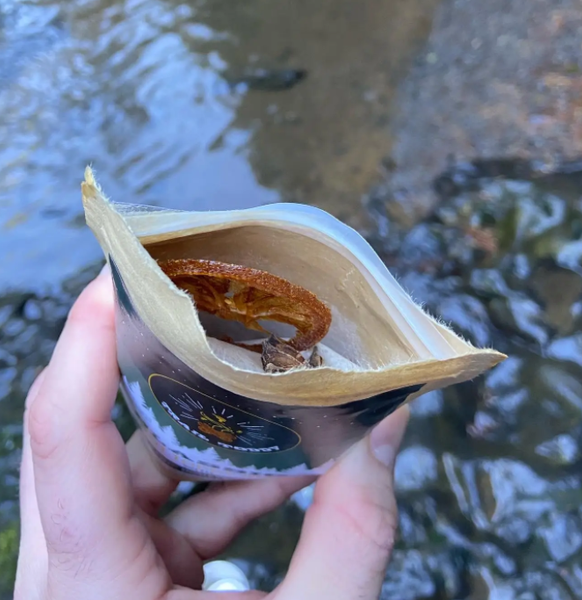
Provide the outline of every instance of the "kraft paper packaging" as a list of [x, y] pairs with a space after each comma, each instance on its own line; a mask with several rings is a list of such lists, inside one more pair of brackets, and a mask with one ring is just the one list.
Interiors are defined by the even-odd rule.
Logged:
[[[87, 223], [99, 242], [110, 265], [116, 298], [116, 329], [118, 358], [124, 399], [160, 463], [181, 479], [198, 480], [246, 479], [301, 474], [322, 474], [340, 455], [398, 407], [425, 392], [473, 378], [506, 358], [495, 350], [475, 348], [426, 313], [405, 293], [367, 242], [358, 233], [322, 210], [298, 204], [277, 204], [236, 211], [183, 211], [112, 202], [106, 198], [88, 167], [81, 190]], [[324, 365], [317, 368], [301, 368], [282, 373], [265, 373], [258, 354], [216, 338], [213, 331], [229, 323], [218, 324], [197, 310], [194, 300], [168, 278], [155, 261], [172, 258], [191, 258], [221, 261], [264, 270], [308, 289], [331, 308], [332, 325], [318, 347]]]

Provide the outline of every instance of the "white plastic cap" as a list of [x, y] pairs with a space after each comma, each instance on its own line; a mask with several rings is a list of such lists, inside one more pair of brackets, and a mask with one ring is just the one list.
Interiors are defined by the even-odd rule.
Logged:
[[206, 589], [206, 591], [248, 591], [249, 587], [245, 585], [241, 582], [233, 579], [223, 579], [216, 582]]
[[204, 565], [204, 582], [202, 588], [205, 591], [250, 591], [250, 584], [244, 572], [234, 564], [228, 561], [213, 561]]

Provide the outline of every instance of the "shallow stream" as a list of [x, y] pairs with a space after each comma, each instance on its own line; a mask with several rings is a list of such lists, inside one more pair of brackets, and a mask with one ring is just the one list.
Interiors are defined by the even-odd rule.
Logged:
[[[435, 206], [415, 219], [400, 199], [369, 194], [364, 207], [360, 199], [379, 181], [393, 145], [391, 130], [397, 90], [429, 35], [437, 0], [320, 0], [267, 1], [79, 0], [64, 2], [0, 0], [0, 345], [0, 599], [10, 598], [18, 537], [17, 483], [23, 398], [38, 369], [47, 362], [73, 299], [99, 269], [102, 254], [83, 220], [79, 188], [85, 164], [91, 163], [107, 193], [117, 200], [179, 207], [226, 208], [289, 200], [318, 205], [362, 230], [414, 297], [478, 345], [493, 345], [511, 358], [482, 379], [418, 399], [396, 471], [402, 531], [383, 589], [383, 599], [570, 600], [582, 597], [582, 211], [582, 168], [577, 162], [544, 168], [527, 161], [455, 163], [434, 182]], [[306, 494], [251, 526], [227, 555], [245, 567], [258, 587], [269, 589], [282, 577], [297, 538]], [[126, 436], [133, 427], [121, 406], [115, 415]]]

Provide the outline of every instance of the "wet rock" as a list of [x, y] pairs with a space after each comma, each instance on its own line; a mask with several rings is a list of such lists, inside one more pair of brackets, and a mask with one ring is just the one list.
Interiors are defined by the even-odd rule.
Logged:
[[6, 349], [0, 347], [0, 368], [5, 366], [9, 366], [14, 367], [17, 363], [17, 358]]
[[573, 319], [577, 322], [579, 322], [580, 318], [582, 315], [582, 301], [574, 301], [570, 307], [570, 312], [572, 316]]
[[23, 369], [22, 370], [19, 380], [19, 389], [20, 393], [23, 397], [27, 395], [30, 388], [43, 367], [39, 366], [30, 366]]
[[479, 529], [487, 529], [488, 520], [482, 510], [477, 483], [475, 465], [471, 463], [466, 463], [458, 459], [450, 453], [446, 453], [443, 457], [443, 464], [450, 488], [456, 499], [458, 510], [475, 524]]
[[[452, 489], [455, 494], [460, 510], [470, 518], [477, 528], [496, 532], [503, 540], [508, 533], [514, 538], [527, 539], [531, 534], [531, 530], [536, 522], [541, 516], [550, 512], [555, 506], [548, 495], [549, 485], [526, 465], [505, 459], [493, 461], [484, 461], [477, 463], [459, 461], [448, 455], [445, 459], [445, 469]], [[521, 518], [520, 531], [513, 531], [515, 518]]]
[[18, 371], [16, 367], [6, 367], [1, 369], [0, 370], [0, 398], [4, 398], [7, 397], [15, 385], [17, 381]]
[[436, 283], [430, 275], [426, 273], [419, 273], [412, 270], [406, 271], [406, 269], [401, 273], [395, 269], [394, 271], [399, 275], [399, 283], [416, 302], [423, 304], [425, 309], [434, 314], [433, 307], [436, 307], [443, 298], [448, 296], [458, 288], [460, 282], [451, 277]]
[[0, 333], [3, 332], [3, 328], [11, 317], [13, 310], [12, 306], [9, 303], [8, 305], [0, 306]]
[[24, 320], [15, 318], [8, 321], [3, 327], [3, 334], [8, 337], [15, 337], [22, 333], [26, 328], [26, 324]]
[[487, 386], [490, 390], [500, 394], [507, 391], [514, 391], [516, 387], [521, 387], [522, 383], [520, 379], [520, 375], [523, 367], [523, 359], [514, 355], [509, 357], [484, 376]]
[[474, 417], [473, 423], [467, 426], [467, 431], [472, 437], [479, 438], [487, 438], [491, 432], [495, 431], [499, 427], [500, 423], [489, 413], [484, 411], [478, 411]]
[[465, 294], [460, 294], [445, 299], [438, 305], [437, 312], [444, 321], [450, 324], [455, 331], [463, 336], [474, 344], [481, 347], [488, 346], [491, 342], [490, 338], [491, 326], [487, 312], [481, 301], [473, 296]]
[[403, 257], [407, 263], [413, 264], [416, 271], [433, 273], [437, 271], [444, 259], [443, 254], [443, 246], [442, 239], [439, 239], [429, 224], [421, 224], [411, 229], [404, 238], [400, 246], [399, 255]]
[[518, 253], [510, 257], [511, 262], [508, 266], [508, 269], [514, 278], [521, 281], [527, 280], [531, 273], [532, 269], [532, 261], [528, 255], [522, 253]]
[[582, 524], [580, 518], [574, 515], [559, 514], [550, 516], [549, 524], [538, 528], [538, 534], [544, 541], [549, 554], [556, 562], [561, 563], [578, 552], [582, 547]]
[[307, 70], [303, 69], [255, 69], [238, 78], [231, 78], [229, 81], [230, 86], [235, 89], [242, 92], [246, 90], [271, 92], [288, 90], [297, 85], [307, 77]]
[[540, 376], [541, 380], [546, 386], [549, 397], [560, 404], [561, 408], [565, 411], [564, 416], [568, 413], [575, 415], [578, 419], [582, 414], [582, 381], [578, 378], [573, 376], [565, 370], [550, 364], [544, 364], [540, 370]]
[[570, 588], [558, 574], [538, 569], [524, 572], [523, 576], [508, 578], [501, 576], [493, 568], [481, 567], [473, 584], [479, 591], [481, 597], [493, 600], [575, 600], [577, 597]]
[[504, 541], [516, 546], [523, 544], [532, 539], [535, 528], [527, 517], [516, 517], [514, 518], [505, 520], [496, 527], [496, 534]]
[[32, 299], [28, 299], [24, 305], [23, 310], [23, 315], [26, 319], [30, 321], [34, 321], [38, 320], [42, 318], [42, 310], [41, 305], [39, 301]]
[[426, 418], [440, 414], [442, 410], [444, 400], [442, 390], [436, 390], [434, 391], [428, 392], [417, 398], [409, 404], [410, 411], [413, 418]]
[[[480, 181], [474, 177], [458, 198], [443, 198], [441, 207], [422, 224], [399, 237], [408, 242], [392, 248], [389, 264], [400, 280], [429, 311], [480, 345], [490, 343], [508, 353], [509, 359], [484, 376], [479, 383], [434, 392], [411, 403], [410, 438], [414, 444], [404, 449], [397, 467], [397, 491], [405, 498], [423, 496], [417, 507], [403, 502], [401, 521], [403, 547], [420, 549], [434, 586], [434, 598], [471, 597], [497, 598], [502, 591], [508, 599], [570, 598], [562, 578], [568, 573], [570, 587], [576, 576], [569, 563], [577, 556], [582, 527], [567, 511], [582, 503], [577, 478], [566, 484], [565, 474], [574, 472], [580, 461], [579, 426], [582, 407], [582, 338], [576, 333], [580, 326], [582, 280], [577, 273], [556, 263], [556, 252], [575, 231], [574, 222], [581, 217], [564, 198], [541, 189], [539, 182]], [[429, 546], [436, 536], [450, 547], [464, 548], [469, 562], [488, 575], [478, 595], [475, 580], [467, 586], [463, 565], [452, 569], [449, 581], [458, 581], [456, 594], [443, 570], [433, 562], [443, 553]], [[556, 579], [544, 576], [535, 581], [529, 565], [558, 563], [565, 569]], [[431, 439], [439, 439], [443, 469], [439, 465]], [[570, 538], [560, 542], [566, 524], [572, 531]], [[431, 252], [446, 257], [430, 263]], [[428, 463], [421, 462], [427, 449]]]
[[570, 240], [572, 241], [567, 241], [561, 244], [559, 250], [556, 252], [555, 257], [558, 264], [563, 267], [570, 269], [578, 274], [582, 274], [582, 240]]
[[534, 301], [526, 297], [512, 297], [510, 298], [497, 298], [492, 300], [489, 304], [489, 310], [492, 321], [499, 329], [517, 334], [528, 340], [537, 342], [541, 347], [545, 346], [550, 336], [543, 312], [539, 305]]
[[579, 365], [582, 366], [582, 333], [578, 333], [571, 336], [562, 338], [556, 339], [548, 346], [547, 351], [548, 356], [557, 360], [564, 361], [570, 361]]
[[438, 469], [438, 463], [434, 453], [427, 448], [418, 446], [413, 446], [405, 449], [400, 452], [397, 458], [395, 469], [395, 481], [396, 489], [401, 492], [407, 491], [420, 490], [429, 485], [437, 479]]
[[548, 490], [548, 483], [536, 474], [529, 466], [513, 460], [500, 459], [496, 461], [489, 461], [482, 463], [481, 467], [488, 476], [492, 494], [496, 502], [494, 513], [496, 518], [500, 518], [505, 513], [509, 513], [512, 506], [515, 502], [519, 502], [526, 497], [535, 498], [544, 496]]
[[[524, 429], [523, 415], [527, 414], [527, 409], [532, 399], [532, 394], [529, 387], [522, 384], [529, 377], [524, 359], [515, 356], [511, 356], [501, 364], [485, 376], [484, 405], [482, 411], [488, 414], [491, 421], [495, 424], [495, 428], [490, 428], [486, 439], [494, 439], [500, 442], [512, 439], [514, 435]], [[522, 443], [516, 439], [516, 443]]]
[[552, 229], [562, 224], [566, 217], [567, 213], [565, 201], [561, 198], [550, 194], [540, 195], [536, 194], [532, 185], [528, 183], [528, 189], [513, 190], [520, 198], [516, 205], [515, 226], [515, 235], [516, 241], [523, 242], [537, 238]]
[[399, 541], [405, 544], [409, 547], [418, 547], [428, 543], [428, 536], [425, 525], [422, 521], [424, 516], [422, 509], [418, 510], [418, 507], [413, 506], [408, 502], [403, 505], [399, 506]]
[[540, 266], [532, 276], [529, 282], [529, 287], [541, 302], [544, 307], [545, 319], [549, 324], [557, 330], [558, 334], [568, 334], [575, 325], [575, 315], [572, 311], [573, 306], [582, 293], [582, 278], [577, 274], [565, 269]]
[[35, 323], [30, 323], [20, 331], [18, 336], [18, 346], [20, 351], [24, 354], [32, 352], [41, 337], [41, 328]]
[[470, 284], [471, 288], [474, 293], [487, 299], [510, 296], [512, 293], [507, 284], [501, 272], [495, 269], [476, 269], [471, 273], [470, 280]]
[[396, 550], [393, 553], [386, 578], [381, 591], [380, 600], [392, 600], [396, 597], [400, 600], [418, 600], [431, 597], [435, 594], [436, 588], [433, 578], [420, 552], [415, 550], [405, 551]]
[[507, 423], [511, 420], [514, 424], [518, 416], [519, 409], [526, 405], [530, 400], [530, 396], [527, 389], [521, 389], [514, 392], [507, 392], [488, 397], [487, 402], [488, 406], [497, 409], [502, 416], [505, 423]]
[[[67, 316], [70, 306], [70, 302], [60, 302], [55, 298], [50, 297], [42, 299], [42, 308], [45, 318], [55, 323], [63, 321]], [[73, 296], [77, 295], [73, 291]]]
[[535, 450], [537, 454], [546, 458], [555, 464], [564, 465], [573, 464], [581, 458], [581, 454], [579, 445], [572, 435], [566, 433], [557, 436], [538, 445]]

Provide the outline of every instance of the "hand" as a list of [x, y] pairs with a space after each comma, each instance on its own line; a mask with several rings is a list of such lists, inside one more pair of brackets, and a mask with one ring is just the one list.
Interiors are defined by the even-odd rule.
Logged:
[[[163, 520], [157, 514], [178, 483], [160, 472], [153, 463], [138, 431], [125, 446], [111, 417], [119, 381], [115, 343], [111, 277], [105, 272], [86, 288], [73, 307], [48, 367], [37, 379], [28, 394], [21, 476], [21, 543], [14, 600], [253, 600], [267, 596], [260, 592], [199, 592], [203, 578], [202, 563], [220, 554], [247, 523], [280, 504], [294, 492], [313, 480], [304, 478], [275, 478], [258, 481], [215, 484], [184, 502]], [[279, 600], [345, 600], [378, 598], [397, 527], [397, 511], [393, 489], [393, 463], [406, 426], [408, 411], [404, 407], [376, 427], [370, 436], [353, 447], [317, 482], [312, 506], [307, 510], [301, 536], [284, 582], [267, 598]]]

